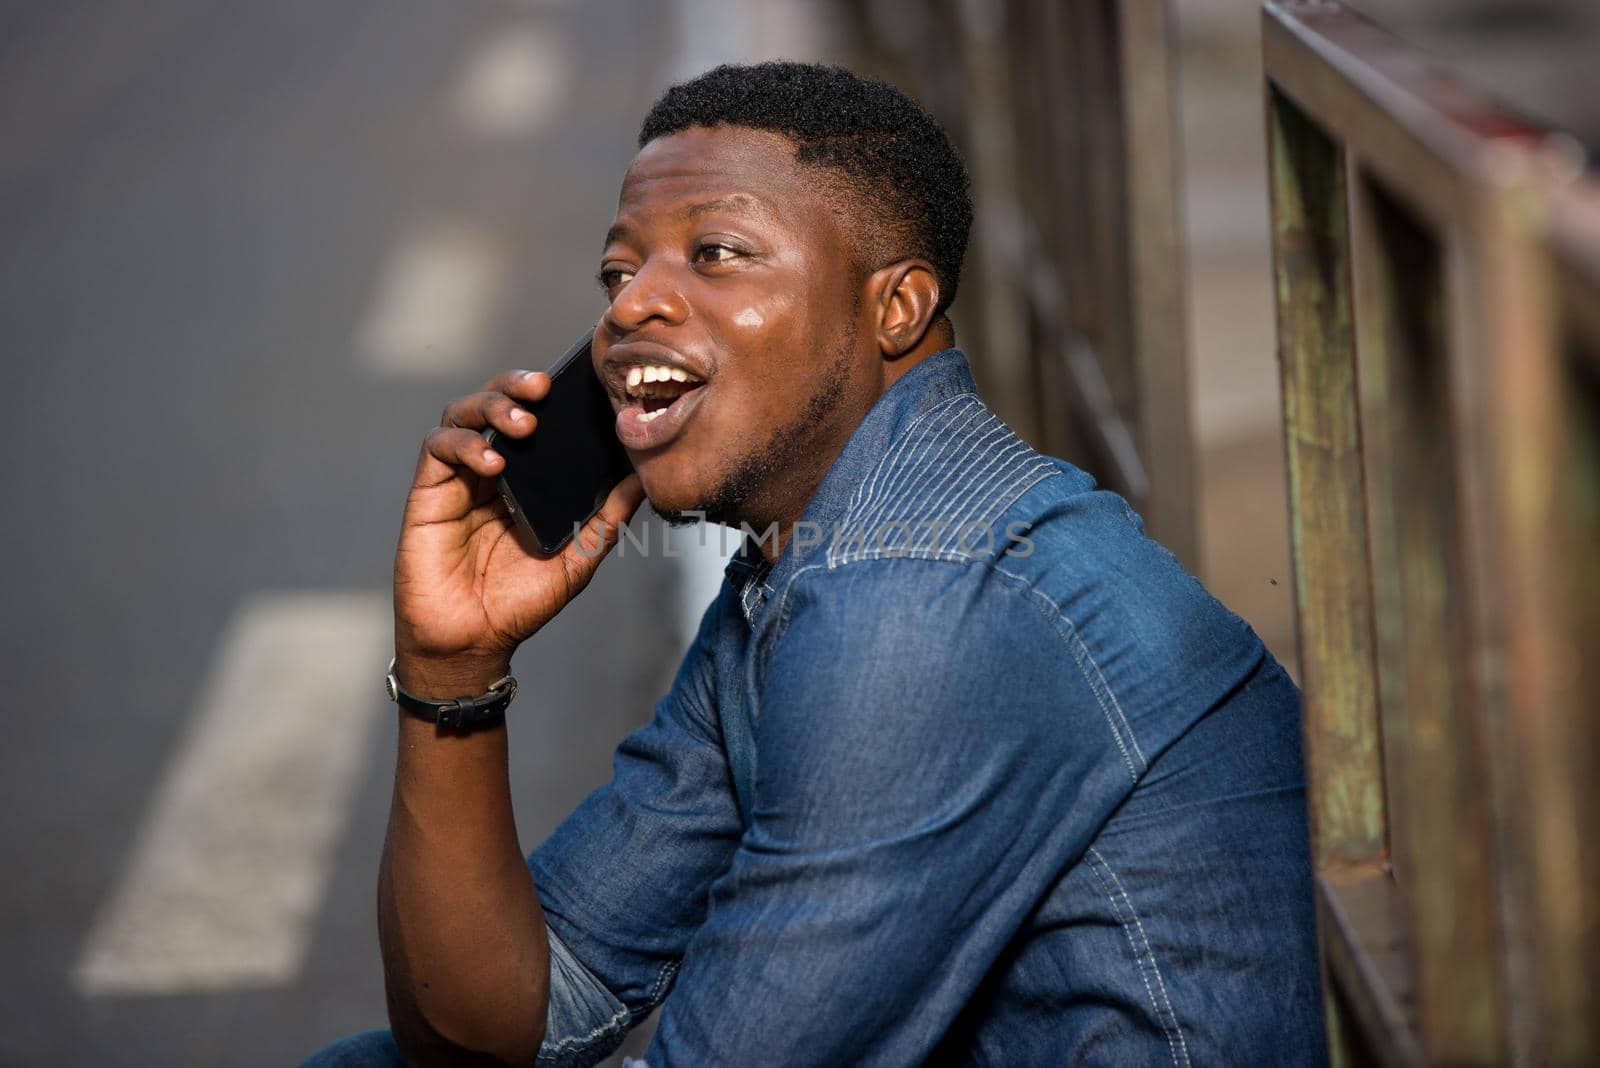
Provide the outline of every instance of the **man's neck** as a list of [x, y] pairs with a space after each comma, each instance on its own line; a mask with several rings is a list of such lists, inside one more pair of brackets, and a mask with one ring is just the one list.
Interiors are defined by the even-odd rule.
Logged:
[[743, 528], [753, 533], [756, 546], [769, 563], [775, 563], [791, 540], [797, 525], [801, 520], [828, 468], [843, 446], [842, 442], [838, 448], [833, 449], [820, 469], [815, 470], [809, 484], [793, 494], [788, 502], [771, 508], [757, 508], [738, 519]]

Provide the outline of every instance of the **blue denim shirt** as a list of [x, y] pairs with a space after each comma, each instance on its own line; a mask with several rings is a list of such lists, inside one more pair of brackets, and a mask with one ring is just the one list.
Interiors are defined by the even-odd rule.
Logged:
[[886, 392], [841, 451], [775, 566], [747, 539], [654, 718], [618, 746], [613, 780], [592, 793], [529, 859], [551, 932], [551, 1003], [541, 1065], [591, 1064], [616, 1048], [631, 1026], [662, 1005], [649, 1068], [719, 1065], [1321, 1064], [1324, 1058], [1304, 807], [1298, 691], [1256, 636], [1150, 538], [1126, 502], [1068, 463], [1036, 453], [980, 403], [963, 353], [951, 348], [922, 361]]

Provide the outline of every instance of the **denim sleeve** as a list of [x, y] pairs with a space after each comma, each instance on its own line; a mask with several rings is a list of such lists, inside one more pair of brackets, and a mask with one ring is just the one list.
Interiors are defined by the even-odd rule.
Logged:
[[585, 1068], [613, 1051], [626, 1036], [630, 1012], [578, 959], [547, 923], [550, 966], [549, 998], [545, 1038], [536, 1059], [537, 1068]]
[[753, 816], [726, 875], [712, 886], [709, 915], [689, 945], [647, 1058], [650, 1068], [714, 1064], [907, 1064], [927, 1062], [1052, 879], [1081, 852], [1130, 785], [1100, 712], [1050, 615], [1019, 582], [979, 564], [920, 560], [877, 560], [799, 571], [758, 636], [754, 720], [757, 753]]
[[711, 657], [716, 627], [728, 605], [726, 589], [708, 611], [667, 695], [658, 702], [651, 721], [622, 741], [615, 752], [613, 779], [589, 795], [528, 858], [551, 937], [551, 1005], [540, 1065], [584, 1065], [596, 1063], [623, 1041], [628, 1030], [647, 1015], [669, 991], [690, 937], [703, 921], [709, 885], [725, 870], [742, 830], [715, 719], [715, 679]]

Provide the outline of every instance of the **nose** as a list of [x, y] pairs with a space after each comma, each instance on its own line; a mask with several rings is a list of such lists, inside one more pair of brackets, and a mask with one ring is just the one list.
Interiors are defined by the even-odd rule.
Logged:
[[669, 265], [658, 260], [647, 263], [617, 292], [604, 315], [617, 333], [627, 334], [638, 329], [654, 318], [672, 326], [685, 321], [689, 315], [689, 309], [680, 287], [675, 284]]

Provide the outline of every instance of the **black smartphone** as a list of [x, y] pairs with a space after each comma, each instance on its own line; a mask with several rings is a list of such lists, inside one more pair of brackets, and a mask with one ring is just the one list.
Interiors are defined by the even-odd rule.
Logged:
[[581, 526], [599, 510], [613, 488], [632, 471], [632, 465], [615, 431], [616, 416], [592, 363], [592, 331], [584, 334], [550, 367], [551, 387], [543, 401], [526, 406], [538, 419], [533, 433], [525, 438], [511, 438], [489, 430], [484, 436], [506, 461], [498, 482], [502, 497], [518, 523], [544, 554], [557, 553]]

